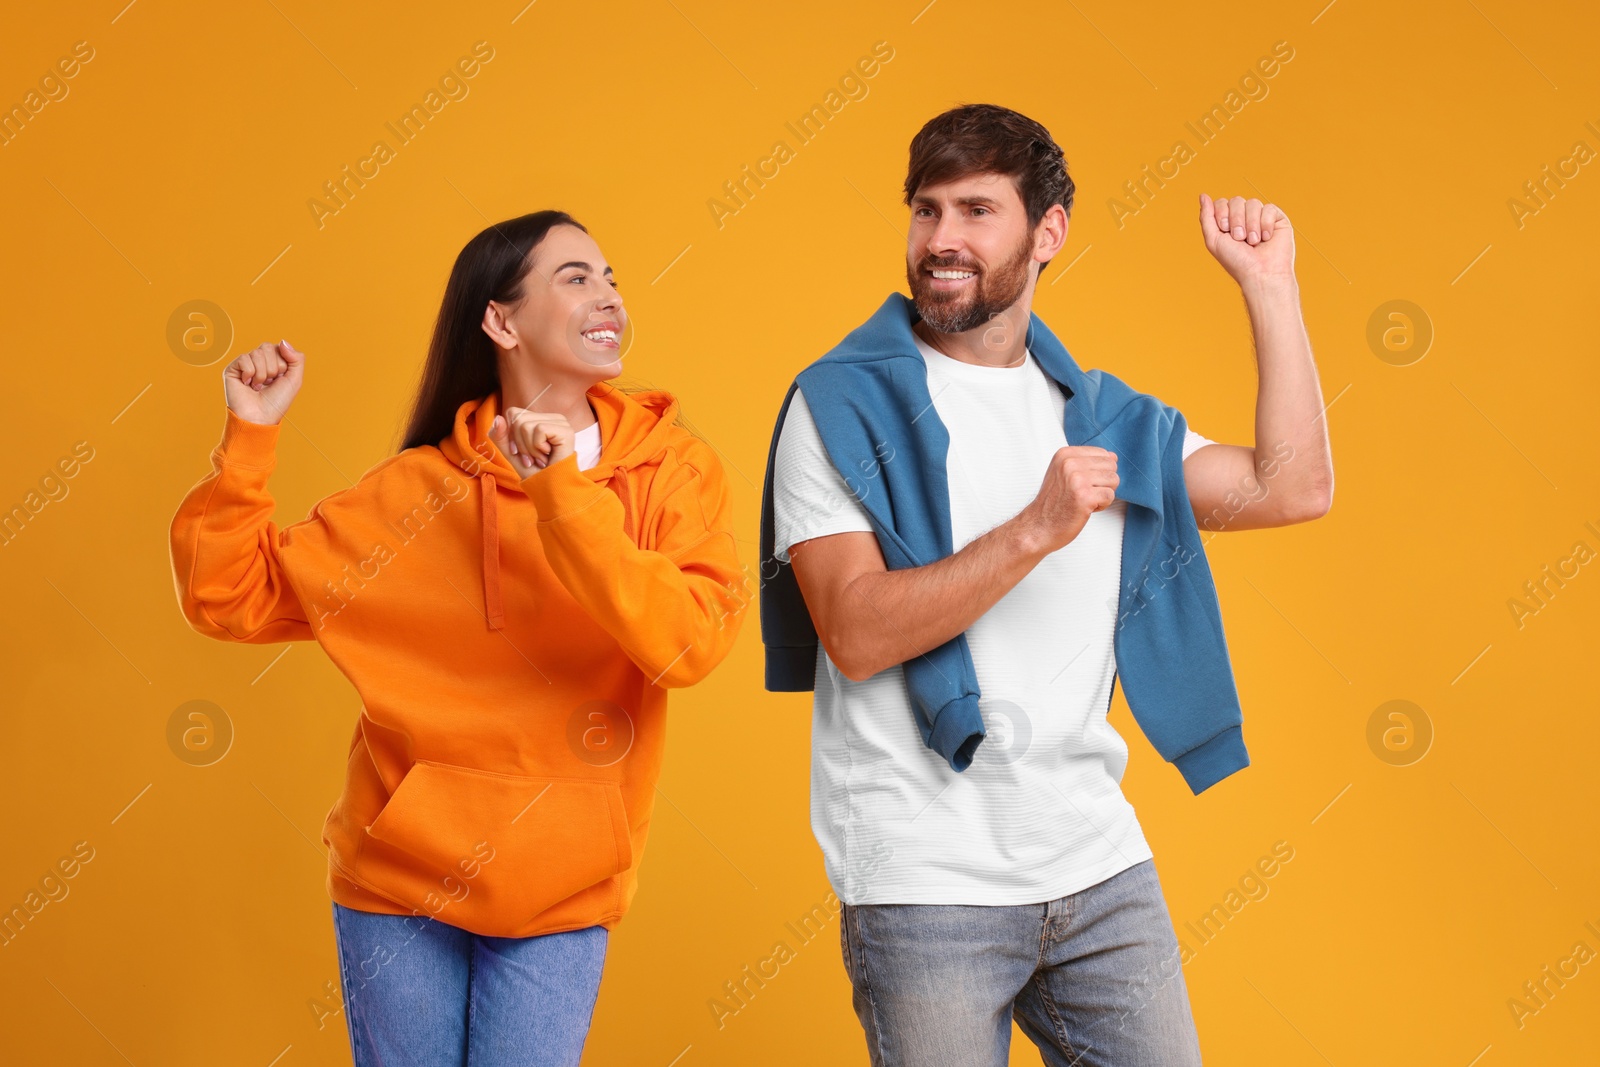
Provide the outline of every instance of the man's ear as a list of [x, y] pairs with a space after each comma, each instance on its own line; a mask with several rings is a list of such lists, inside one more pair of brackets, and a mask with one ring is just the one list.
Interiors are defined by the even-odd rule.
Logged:
[[1036, 235], [1035, 258], [1047, 261], [1056, 257], [1065, 245], [1069, 221], [1063, 207], [1059, 204], [1052, 204], [1041, 219]]
[[483, 330], [499, 347], [508, 349], [515, 348], [518, 343], [518, 337], [509, 317], [508, 310], [503, 304], [490, 300], [486, 306], [482, 323]]

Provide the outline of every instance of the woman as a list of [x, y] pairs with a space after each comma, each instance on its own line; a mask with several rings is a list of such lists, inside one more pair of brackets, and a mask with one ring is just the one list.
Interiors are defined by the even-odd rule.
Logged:
[[226, 424], [209, 473], [185, 498], [171, 526], [172, 563], [183, 612], [195, 630], [222, 640], [265, 643], [316, 639], [355, 686], [363, 702], [349, 749], [346, 786], [323, 826], [347, 1021], [356, 1064], [577, 1064], [593, 1011], [609, 930], [621, 920], [635, 892], [664, 744], [666, 690], [700, 682], [732, 648], [747, 600], [732, 529], [729, 489], [714, 449], [676, 423], [678, 401], [662, 390], [627, 393], [605, 381], [620, 372], [620, 338], [628, 320], [610, 269], [587, 230], [564, 212], [542, 211], [490, 227], [465, 245], [451, 273], [403, 449], [313, 508], [307, 520], [279, 529], [268, 490], [280, 420], [302, 384], [306, 357], [286, 342], [240, 356], [225, 369]]

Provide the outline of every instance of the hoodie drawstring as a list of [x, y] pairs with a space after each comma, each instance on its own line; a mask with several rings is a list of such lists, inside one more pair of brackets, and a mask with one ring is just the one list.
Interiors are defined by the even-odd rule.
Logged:
[[[485, 611], [489, 630], [504, 629], [504, 616], [501, 591], [498, 527], [498, 484], [493, 474], [486, 469], [481, 475], [482, 557]], [[637, 539], [632, 511], [627, 469], [619, 465], [612, 471], [611, 480], [620, 482], [618, 495], [623, 505], [623, 529], [631, 541]]]
[[623, 530], [630, 540], [636, 540], [633, 520], [630, 509], [631, 493], [629, 489], [627, 468], [619, 465], [613, 471], [611, 479], [620, 482], [620, 490], [618, 494], [623, 506]]
[[482, 550], [485, 606], [488, 626], [491, 630], [503, 629], [504, 618], [502, 605], [499, 572], [498, 526], [497, 503], [498, 487], [494, 475], [486, 470], [480, 477], [482, 488]]

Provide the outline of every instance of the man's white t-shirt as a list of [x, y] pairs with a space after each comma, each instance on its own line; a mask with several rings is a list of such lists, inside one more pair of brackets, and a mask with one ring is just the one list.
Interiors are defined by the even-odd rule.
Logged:
[[[968, 770], [958, 773], [922, 742], [900, 664], [857, 683], [840, 673], [819, 641], [813, 713], [811, 820], [834, 892], [845, 903], [1012, 905], [1047, 901], [1084, 889], [1152, 856], [1132, 807], [1119, 790], [1129, 749], [1107, 720], [1115, 669], [1113, 634], [1118, 601], [1125, 501], [1091, 516], [1076, 540], [1048, 556], [965, 631], [978, 680], [987, 735]], [[1052, 456], [1065, 444], [1065, 396], [1030, 354], [1016, 367], [985, 367], [947, 357], [917, 339], [935, 409], [950, 436], [947, 463], [954, 551], [1015, 516], [1035, 498]], [[796, 389], [780, 434], [773, 475], [776, 554], [786, 562], [790, 546], [817, 536], [873, 529], [868, 514], [829, 459], [802, 393]], [[1182, 455], [1211, 442], [1190, 430]]]

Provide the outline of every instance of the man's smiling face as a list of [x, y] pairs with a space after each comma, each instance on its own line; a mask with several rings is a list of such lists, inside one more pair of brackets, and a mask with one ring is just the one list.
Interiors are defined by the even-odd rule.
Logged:
[[918, 314], [930, 328], [943, 333], [961, 333], [986, 325], [990, 319], [1019, 303], [1031, 284], [1036, 240], [1014, 180], [1009, 175], [982, 173], [920, 188], [910, 203], [911, 221], [907, 254], [907, 279]]

